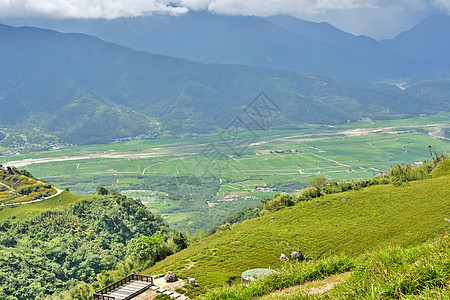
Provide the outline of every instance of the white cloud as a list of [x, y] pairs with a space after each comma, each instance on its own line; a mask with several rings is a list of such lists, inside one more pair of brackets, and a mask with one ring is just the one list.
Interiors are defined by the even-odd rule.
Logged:
[[175, 15], [185, 13], [189, 10], [185, 7], [175, 6], [170, 5], [170, 1], [158, 0], [150, 1], [146, 0], [55, 0], [0, 0], [0, 17], [7, 18], [28, 18], [32, 17], [51, 18], [105, 18], [109, 19], [121, 17], [132, 17], [150, 14], [155, 12], [160, 13], [174, 14]]
[[450, 0], [0, 0], [0, 17], [7, 18], [28, 18], [32, 17], [55, 18], [106, 18], [129, 17], [147, 15], [152, 13], [181, 14], [191, 10], [207, 10], [222, 14], [266, 16], [280, 14], [287, 14], [300, 17], [321, 14], [330, 11], [357, 9], [384, 8], [402, 10], [424, 10], [433, 7], [445, 12], [450, 13]]
[[450, 0], [432, 0], [431, 3], [437, 8], [441, 11], [445, 12], [446, 14], [450, 14]]

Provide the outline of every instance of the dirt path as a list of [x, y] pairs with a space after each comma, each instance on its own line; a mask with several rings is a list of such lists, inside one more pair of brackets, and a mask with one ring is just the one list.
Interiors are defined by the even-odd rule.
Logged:
[[321, 294], [331, 290], [334, 286], [347, 280], [352, 272], [342, 273], [343, 274], [332, 275], [324, 279], [304, 283], [304, 284], [287, 288], [262, 297], [260, 299], [272, 300], [279, 299], [284, 299], [289, 296], [294, 296], [300, 293], [313, 294]]
[[[180, 279], [178, 281], [171, 283], [166, 283], [164, 277], [160, 277], [160, 278], [154, 280], [154, 285], [165, 290], [173, 292], [176, 292], [176, 289], [181, 288], [187, 283]], [[134, 300], [149, 300], [153, 299], [157, 296], [161, 294], [151, 289], [149, 289], [133, 299]], [[183, 296], [182, 295], [181, 299], [188, 299], [187, 297]]]

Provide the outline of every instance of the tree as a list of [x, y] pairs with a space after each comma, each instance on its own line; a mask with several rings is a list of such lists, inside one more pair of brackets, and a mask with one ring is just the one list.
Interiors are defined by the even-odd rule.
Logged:
[[326, 181], [326, 178], [322, 176], [321, 176], [309, 180], [309, 184], [310, 186], [315, 188], [320, 191], [324, 186]]
[[188, 244], [188, 240], [187, 235], [183, 232], [176, 232], [173, 237], [173, 241], [175, 244], [175, 251], [177, 251], [177, 252], [183, 249], [187, 248]]
[[138, 238], [134, 238], [130, 240], [127, 246], [127, 256], [134, 257], [140, 262], [148, 261], [149, 260], [153, 263], [159, 260], [164, 254], [162, 250], [165, 243], [166, 235], [163, 235], [160, 230], [151, 237], [146, 236], [142, 236]]
[[102, 186], [98, 186], [96, 190], [96, 194], [99, 195], [108, 195], [109, 193], [109, 191], [105, 188]]

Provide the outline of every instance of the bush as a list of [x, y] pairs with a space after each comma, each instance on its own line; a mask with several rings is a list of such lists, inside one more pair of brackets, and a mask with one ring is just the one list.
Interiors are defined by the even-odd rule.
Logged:
[[278, 194], [280, 195], [276, 195], [273, 199], [268, 200], [264, 205], [264, 210], [273, 212], [285, 207], [292, 206], [295, 204], [293, 197], [289, 195], [285, 194]]

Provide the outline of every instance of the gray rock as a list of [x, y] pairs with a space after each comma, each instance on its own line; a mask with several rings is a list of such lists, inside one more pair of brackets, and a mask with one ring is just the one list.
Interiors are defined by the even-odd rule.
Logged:
[[304, 257], [302, 253], [300, 252], [295, 251], [291, 253], [291, 258], [293, 259], [300, 260], [304, 260]]
[[174, 272], [170, 271], [168, 271], [166, 275], [164, 277], [165, 281], [169, 283], [170, 282], [176, 282], [178, 279]]
[[340, 201], [345, 203], [346, 201], [347, 203], [347, 199], [346, 198], [342, 198], [341, 200], [340, 198]]

